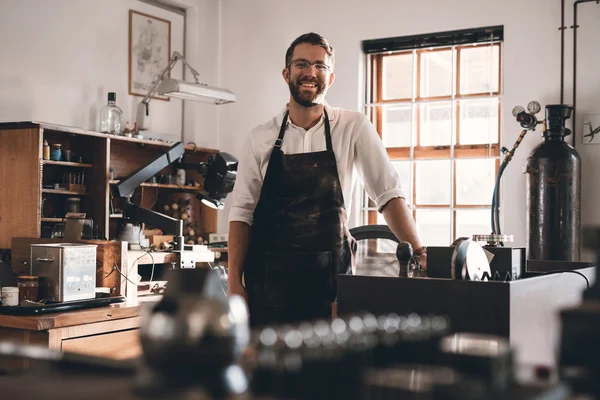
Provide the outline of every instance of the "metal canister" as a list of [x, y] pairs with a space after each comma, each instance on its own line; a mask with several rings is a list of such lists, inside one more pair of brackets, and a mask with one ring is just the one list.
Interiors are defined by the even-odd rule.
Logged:
[[571, 131], [565, 127], [565, 122], [571, 115], [573, 107], [566, 105], [547, 105], [546, 110], [547, 129], [543, 133], [544, 141], [533, 149], [528, 158], [526, 169], [527, 195], [527, 235], [528, 239], [527, 258], [533, 260], [580, 261], [580, 240], [581, 162], [580, 156], [574, 148], [563, 140]]

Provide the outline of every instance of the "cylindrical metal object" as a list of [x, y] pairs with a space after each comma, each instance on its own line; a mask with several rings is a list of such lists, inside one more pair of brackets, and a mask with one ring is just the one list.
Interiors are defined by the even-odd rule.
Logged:
[[563, 139], [571, 133], [565, 126], [565, 120], [571, 116], [572, 107], [564, 105], [547, 105], [546, 110], [547, 129], [544, 133], [544, 142], [534, 148], [528, 159], [526, 168], [527, 196], [527, 214], [528, 260], [579, 261], [580, 255], [579, 243], [581, 188], [581, 160], [576, 150]]
[[413, 250], [411, 245], [407, 242], [400, 242], [397, 247], [396, 256], [399, 262], [399, 277], [408, 277], [409, 264], [413, 256]]

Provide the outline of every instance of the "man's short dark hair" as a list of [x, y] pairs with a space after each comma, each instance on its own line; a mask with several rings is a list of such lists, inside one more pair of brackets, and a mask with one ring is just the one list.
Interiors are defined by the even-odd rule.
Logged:
[[335, 53], [333, 47], [329, 45], [328, 41], [322, 36], [314, 32], [310, 32], [302, 35], [295, 39], [287, 50], [285, 59], [285, 63], [286, 69], [292, 60], [293, 53], [296, 46], [300, 44], [307, 43], [318, 46], [322, 47], [326, 52], [330, 58], [331, 62], [330, 66], [332, 71], [335, 63]]

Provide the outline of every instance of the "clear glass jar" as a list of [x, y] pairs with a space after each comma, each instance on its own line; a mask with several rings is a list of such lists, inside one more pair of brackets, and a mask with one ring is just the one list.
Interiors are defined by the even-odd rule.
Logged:
[[116, 104], [116, 93], [112, 92], [108, 92], [108, 101], [107, 105], [103, 107], [100, 111], [99, 125], [99, 131], [102, 133], [107, 133], [116, 135], [120, 135], [121, 133], [122, 116], [123, 112]]
[[18, 276], [18, 281], [17, 286], [19, 290], [19, 306], [23, 300], [38, 301], [39, 281], [39, 276]]

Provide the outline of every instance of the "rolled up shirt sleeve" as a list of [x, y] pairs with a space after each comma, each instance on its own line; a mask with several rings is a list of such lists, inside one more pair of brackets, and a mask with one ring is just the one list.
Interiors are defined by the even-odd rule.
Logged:
[[240, 221], [252, 225], [253, 223], [253, 214], [259, 199], [263, 183], [263, 178], [260, 167], [260, 162], [255, 152], [253, 141], [253, 133], [251, 132], [245, 141], [238, 162], [238, 168], [235, 185], [231, 197], [231, 207], [229, 213], [229, 222], [236, 221]]
[[385, 148], [375, 128], [369, 120], [367, 116], [364, 116], [363, 125], [360, 133], [357, 138], [354, 148], [355, 154], [355, 168], [359, 178], [365, 190], [372, 201], [374, 201], [379, 212], [391, 200], [398, 197], [405, 198], [400, 177], [390, 161]]

